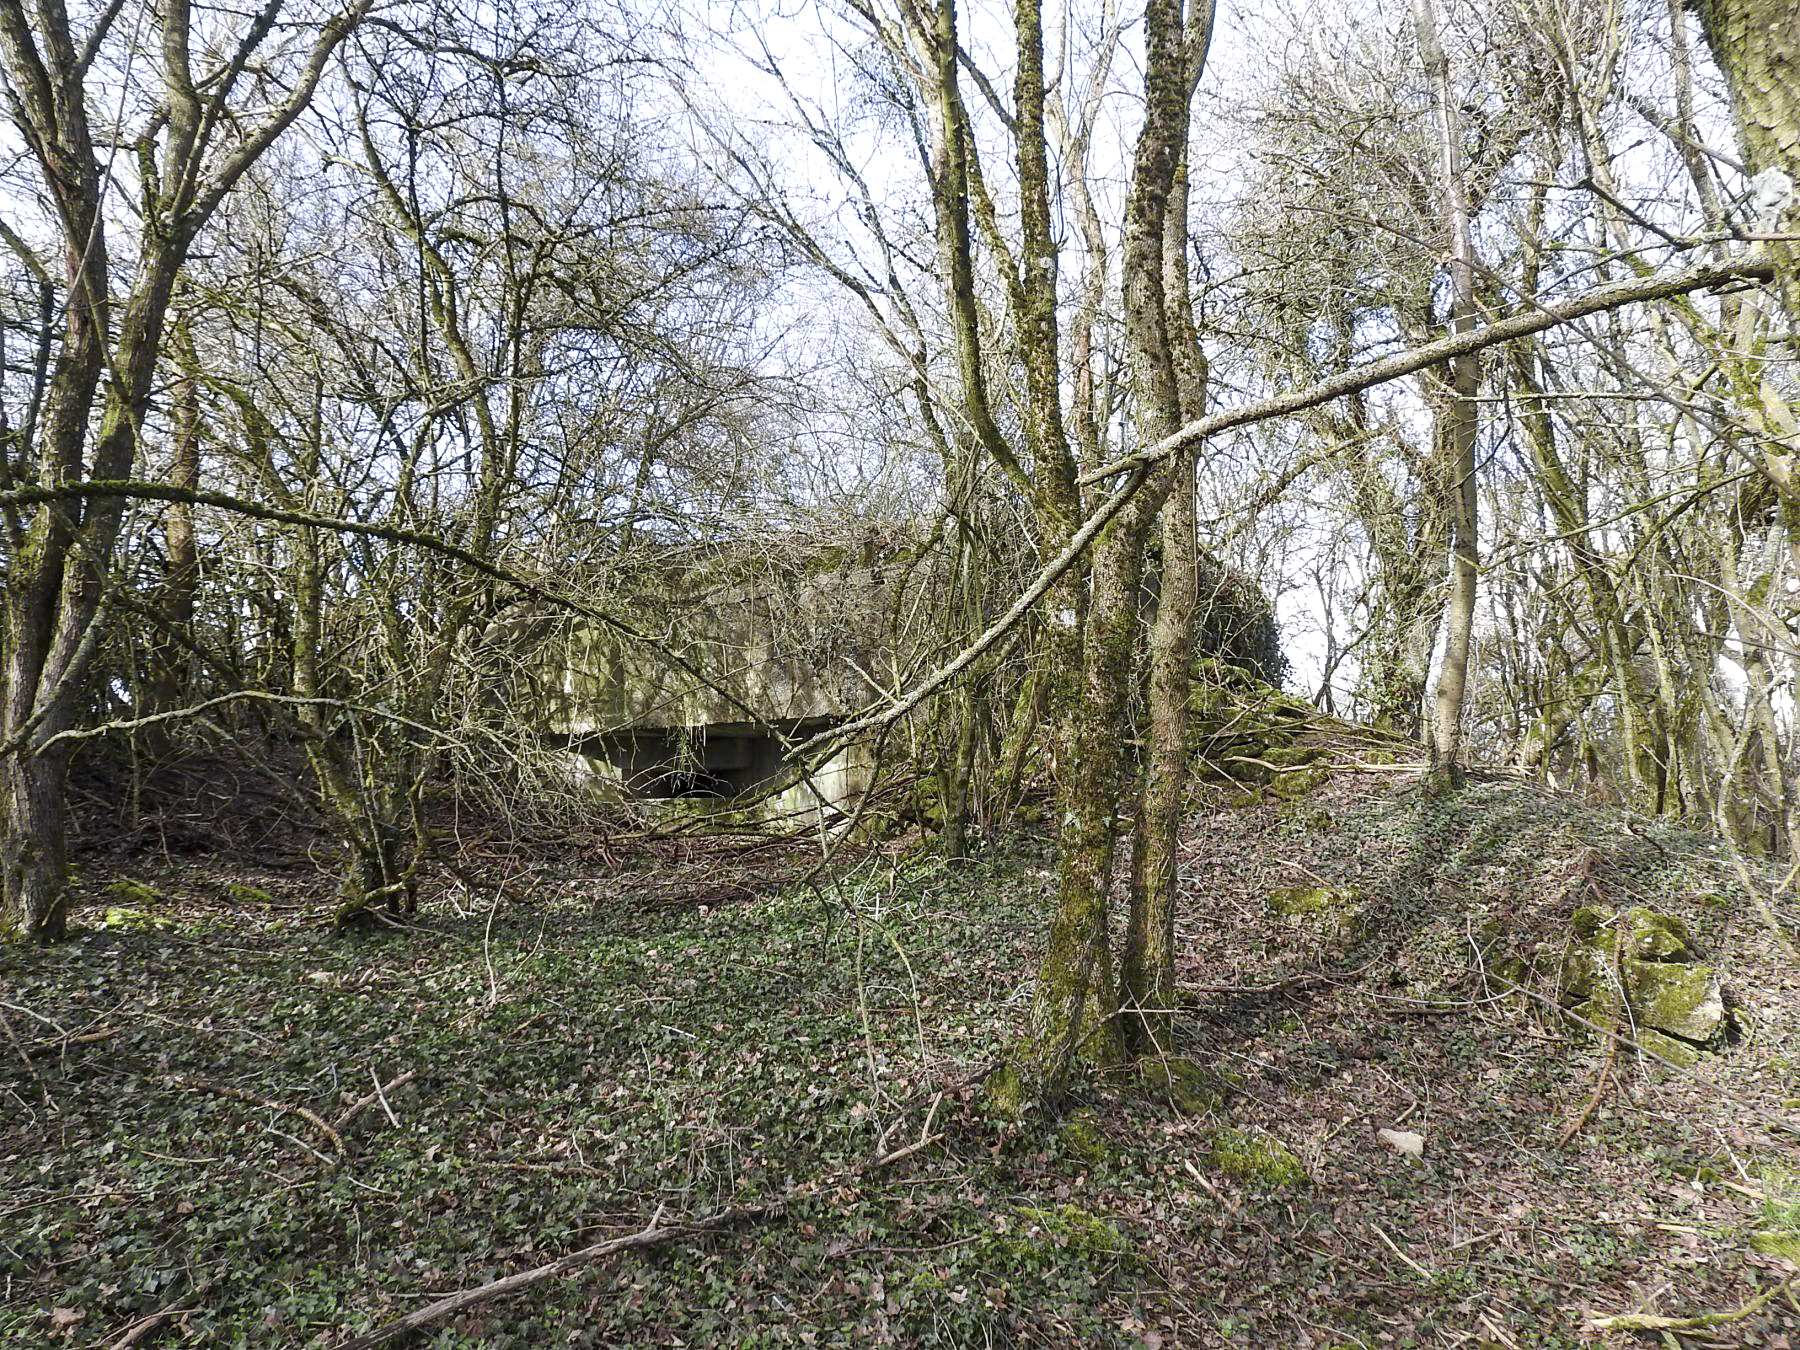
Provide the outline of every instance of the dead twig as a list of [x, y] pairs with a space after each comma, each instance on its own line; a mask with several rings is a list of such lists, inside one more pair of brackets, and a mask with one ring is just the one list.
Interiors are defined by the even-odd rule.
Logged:
[[1590, 1320], [1590, 1327], [1601, 1330], [1682, 1332], [1703, 1330], [1743, 1321], [1754, 1315], [1775, 1298], [1793, 1287], [1798, 1276], [1792, 1275], [1732, 1311], [1708, 1313], [1682, 1318], [1676, 1318], [1650, 1314], [1624, 1314]]
[[35, 1081], [43, 1095], [47, 1107], [54, 1112], [59, 1109], [32, 1057], [13, 1029], [10, 1021], [5, 1015], [4, 1011], [0, 1011], [0, 1029], [3, 1029], [7, 1038], [18, 1054], [25, 1067]]
[[1262, 996], [1278, 994], [1316, 985], [1349, 982], [1365, 974], [1377, 964], [1379, 960], [1373, 960], [1351, 970], [1306, 972], [1265, 985], [1253, 985], [1184, 984], [1178, 987], [1183, 994], [1219, 994], [1245, 996]]
[[340, 1161], [349, 1154], [340, 1133], [319, 1115], [305, 1106], [282, 1102], [232, 1085], [215, 1083], [181, 1075], [167, 1075], [164, 1080], [170, 1085], [205, 1092], [297, 1116], [309, 1123], [329, 1141], [336, 1151]]
[[72, 1046], [92, 1044], [107, 1040], [117, 1035], [120, 1030], [116, 1027], [107, 1026], [93, 1031], [56, 1038], [26, 1047], [25, 1052], [28, 1058], [48, 1057], [59, 1053]]
[[543, 1282], [625, 1250], [655, 1247], [681, 1238], [727, 1228], [743, 1222], [773, 1216], [786, 1208], [786, 1199], [768, 1205], [730, 1208], [692, 1223], [661, 1225], [661, 1207], [648, 1225], [638, 1232], [589, 1246], [538, 1267], [457, 1292], [344, 1343], [340, 1350], [368, 1350], [409, 1332], [440, 1321], [464, 1309]]
[[396, 1076], [384, 1085], [376, 1081], [374, 1090], [351, 1103], [333, 1122], [333, 1129], [342, 1130], [364, 1110], [379, 1101], [392, 1124], [398, 1126], [398, 1121], [386, 1100], [386, 1094], [393, 1091], [411, 1081], [417, 1076], [417, 1070], [408, 1070]]

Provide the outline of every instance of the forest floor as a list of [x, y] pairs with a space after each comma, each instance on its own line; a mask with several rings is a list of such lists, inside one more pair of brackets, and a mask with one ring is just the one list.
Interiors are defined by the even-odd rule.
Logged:
[[[1399, 771], [1339, 775], [1298, 804], [1200, 790], [1185, 838], [1179, 1051], [1208, 1066], [1218, 1099], [1186, 1115], [1133, 1077], [1095, 1083], [1060, 1117], [995, 1124], [978, 1085], [1022, 1020], [1053, 885], [1044, 844], [1018, 840], [954, 867], [871, 851], [829, 886], [799, 886], [802, 852], [719, 841], [468, 848], [465, 870], [498, 890], [441, 886], [408, 929], [332, 938], [319, 925], [331, 887], [314, 869], [123, 855], [84, 866], [83, 933], [60, 949], [0, 954], [0, 1345], [336, 1346], [441, 1297], [606, 1240], [722, 1214], [717, 1232], [671, 1236], [461, 1311], [405, 1343], [440, 1346], [1375, 1346], [1800, 1345], [1800, 1301], [1784, 1290], [1747, 1318], [1647, 1339], [1593, 1325], [1612, 1314], [1728, 1312], [1792, 1279], [1800, 1251], [1800, 1000], [1795, 967], [1708, 838], [1511, 782], [1485, 781], [1442, 800]], [[1648, 904], [1683, 918], [1721, 974], [1743, 1034], [1685, 1072], [1574, 1038], [1545, 1002], [1512, 992], [1490, 970], [1508, 954], [1537, 963], [1526, 985], [1551, 994], [1573, 909]], [[1345, 903], [1273, 913], [1272, 893], [1334, 887]], [[1422, 1157], [1390, 1148], [1379, 1129], [1422, 1135]]]

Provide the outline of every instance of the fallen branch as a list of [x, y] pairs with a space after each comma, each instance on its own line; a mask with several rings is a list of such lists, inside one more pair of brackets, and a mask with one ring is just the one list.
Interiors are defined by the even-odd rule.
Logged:
[[[218, 1280], [214, 1275], [160, 1309], [144, 1315], [131, 1322], [110, 1342], [108, 1350], [127, 1350], [144, 1340], [170, 1319], [187, 1315], [200, 1311], [200, 1302]], [[196, 1306], [182, 1306], [185, 1302]]]
[[409, 1070], [398, 1075], [385, 1084], [377, 1083], [374, 1090], [350, 1104], [333, 1122], [335, 1129], [342, 1130], [364, 1110], [379, 1101], [393, 1124], [399, 1125], [386, 1101], [386, 1094], [411, 1081], [417, 1076], [417, 1070]]
[[368, 1350], [409, 1332], [433, 1324], [476, 1304], [527, 1288], [593, 1263], [617, 1252], [658, 1246], [685, 1237], [718, 1230], [755, 1219], [769, 1218], [786, 1210], [786, 1197], [767, 1206], [733, 1207], [692, 1223], [660, 1225], [661, 1207], [649, 1225], [635, 1233], [581, 1249], [538, 1267], [455, 1293], [346, 1342], [339, 1350]]
[[1402, 1251], [1378, 1224], [1371, 1224], [1372, 1231], [1391, 1252], [1428, 1283], [1434, 1283], [1436, 1278], [1433, 1273]]
[[118, 1028], [109, 1026], [97, 1030], [57, 1038], [26, 1047], [24, 1054], [29, 1058], [46, 1057], [60, 1053], [72, 1046], [92, 1044], [107, 1040], [118, 1034]]
[[1682, 1332], [1700, 1330], [1733, 1324], [1753, 1316], [1780, 1294], [1792, 1288], [1798, 1276], [1791, 1275], [1778, 1284], [1770, 1287], [1734, 1311], [1709, 1313], [1682, 1318], [1676, 1318], [1650, 1314], [1624, 1314], [1590, 1320], [1589, 1326], [1598, 1330]]
[[340, 1160], [347, 1157], [348, 1151], [341, 1136], [335, 1128], [314, 1111], [304, 1106], [283, 1102], [231, 1085], [214, 1083], [180, 1075], [167, 1075], [165, 1081], [171, 1085], [202, 1091], [298, 1116], [313, 1126], [332, 1144]]
[[660, 1246], [682, 1238], [718, 1231], [743, 1223], [780, 1217], [793, 1202], [832, 1190], [858, 1177], [890, 1167], [940, 1142], [944, 1136], [931, 1131], [939, 1107], [949, 1091], [977, 1080], [973, 1076], [938, 1090], [917, 1142], [881, 1154], [827, 1178], [795, 1184], [767, 1205], [732, 1207], [689, 1223], [661, 1225], [661, 1205], [645, 1229], [581, 1249], [546, 1264], [452, 1294], [344, 1343], [338, 1350], [365, 1350], [439, 1321], [471, 1306], [527, 1288], [593, 1263], [622, 1251]]

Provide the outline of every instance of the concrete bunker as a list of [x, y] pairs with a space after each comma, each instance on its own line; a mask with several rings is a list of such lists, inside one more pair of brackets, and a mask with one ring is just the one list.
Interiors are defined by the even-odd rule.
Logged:
[[549, 734], [569, 758], [572, 779], [597, 795], [617, 797], [651, 812], [727, 810], [779, 821], [816, 813], [847, 814], [869, 787], [874, 762], [866, 746], [850, 744], [805, 775], [790, 757], [790, 747], [842, 722], [874, 698], [879, 678], [901, 667], [885, 633], [891, 572], [859, 555], [776, 568], [759, 559], [757, 570], [714, 557], [698, 564], [669, 563], [632, 577], [628, 612], [646, 616], [641, 628], [659, 633], [655, 649], [592, 624], [572, 623], [546, 649], [554, 663], [547, 681], [554, 705]]

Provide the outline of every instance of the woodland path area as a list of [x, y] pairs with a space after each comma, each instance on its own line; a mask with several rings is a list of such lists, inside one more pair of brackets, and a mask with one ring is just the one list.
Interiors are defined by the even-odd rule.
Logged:
[[[1027, 838], [955, 867], [871, 849], [829, 884], [798, 885], [808, 854], [730, 839], [467, 848], [467, 874], [505, 879], [497, 896], [446, 877], [406, 928], [331, 939], [318, 922], [330, 906], [312, 869], [249, 868], [220, 857], [91, 859], [76, 940], [50, 951], [0, 951], [6, 1047], [0, 1058], [0, 1344], [338, 1346], [442, 1297], [610, 1240], [724, 1214], [719, 1232], [681, 1234], [469, 1307], [400, 1343], [440, 1345], [1788, 1346], [1799, 1335], [1800, 1155], [1796, 974], [1709, 838], [1510, 780], [1483, 780], [1446, 799], [1395, 770], [1343, 773], [1294, 802], [1203, 784], [1183, 824], [1179, 1049], [1208, 1068], [1171, 1094], [1101, 1079], [1056, 1117], [995, 1124], [976, 1085], [1016, 1032], [1053, 884], [1047, 855]], [[1686, 1072], [1575, 1040], [1543, 998], [1517, 993], [1493, 971], [1507, 955], [1553, 967], [1581, 903], [1648, 904], [1684, 920], [1721, 974], [1740, 1034]], [[1600, 1325], [1609, 1316], [1729, 1314], [1762, 1297], [1749, 1317], [1645, 1336]], [[1345, 888], [1352, 913], [1273, 914], [1270, 897], [1298, 884]], [[1382, 1129], [1422, 1136], [1422, 1157], [1389, 1146]]]

